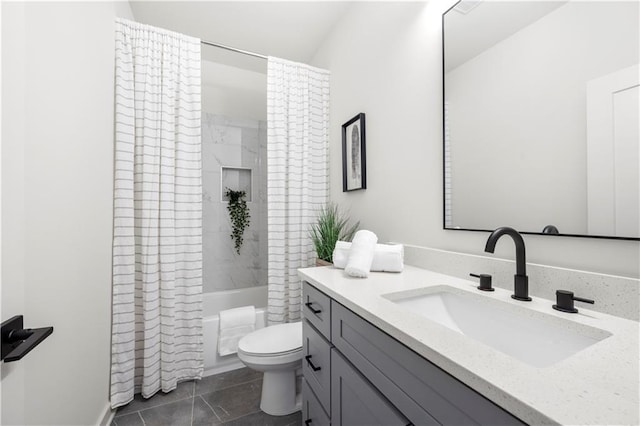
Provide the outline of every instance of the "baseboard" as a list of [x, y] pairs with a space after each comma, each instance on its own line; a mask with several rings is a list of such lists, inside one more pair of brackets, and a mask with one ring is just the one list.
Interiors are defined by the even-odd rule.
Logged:
[[245, 365], [238, 358], [233, 362], [222, 365], [218, 365], [204, 370], [203, 377], [205, 377], [213, 375], [227, 372], [245, 367]]
[[116, 411], [111, 408], [110, 402], [107, 402], [107, 403], [103, 411], [103, 414], [100, 419], [99, 423], [96, 424], [99, 426], [106, 426], [110, 425], [115, 415]]

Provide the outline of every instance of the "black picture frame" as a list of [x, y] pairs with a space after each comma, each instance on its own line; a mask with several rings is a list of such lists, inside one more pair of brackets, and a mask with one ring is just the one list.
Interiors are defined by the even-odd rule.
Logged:
[[342, 158], [343, 180], [343, 192], [347, 192], [359, 190], [367, 188], [366, 181], [366, 146], [365, 117], [365, 113], [360, 113], [342, 125]]

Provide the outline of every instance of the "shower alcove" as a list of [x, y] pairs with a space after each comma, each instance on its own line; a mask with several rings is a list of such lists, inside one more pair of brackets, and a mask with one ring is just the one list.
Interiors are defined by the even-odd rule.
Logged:
[[[206, 112], [202, 115], [203, 171], [203, 194], [204, 198], [203, 213], [203, 284], [205, 293], [240, 289], [266, 285], [267, 240], [266, 225], [266, 122], [257, 119], [232, 117]], [[246, 191], [246, 200], [251, 214], [250, 225], [245, 231], [244, 242], [239, 254], [235, 253], [233, 240], [230, 238], [231, 226], [227, 209], [228, 199], [224, 194], [227, 189]]]

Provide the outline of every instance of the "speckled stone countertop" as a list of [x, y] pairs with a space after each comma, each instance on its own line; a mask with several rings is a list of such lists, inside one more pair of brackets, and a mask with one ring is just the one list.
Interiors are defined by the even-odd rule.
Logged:
[[[578, 303], [579, 314], [565, 314], [552, 309], [553, 301], [534, 297], [532, 302], [519, 302], [510, 298], [512, 291], [496, 288], [495, 292], [481, 292], [476, 289], [476, 282], [436, 273], [407, 265], [403, 273], [371, 273], [367, 279], [350, 278], [342, 270], [329, 267], [299, 269], [300, 277], [495, 403], [529, 424], [603, 425], [640, 423], [640, 372], [639, 323], [586, 309]], [[533, 367], [479, 342], [409, 311], [381, 296], [402, 291], [423, 289], [444, 285], [511, 305], [513, 309], [526, 309], [525, 313], [538, 317], [542, 313], [561, 326], [583, 330], [592, 327], [612, 334], [608, 337], [565, 359], [545, 368]]]

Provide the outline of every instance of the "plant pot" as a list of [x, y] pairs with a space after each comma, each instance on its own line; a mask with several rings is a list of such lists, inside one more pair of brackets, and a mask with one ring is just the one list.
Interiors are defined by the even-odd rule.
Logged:
[[316, 261], [316, 265], [317, 267], [324, 266], [331, 266], [334, 265], [330, 262], [326, 261], [322, 259], [317, 258]]

